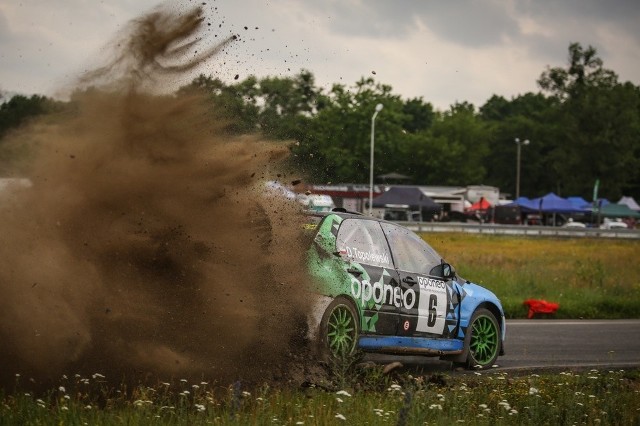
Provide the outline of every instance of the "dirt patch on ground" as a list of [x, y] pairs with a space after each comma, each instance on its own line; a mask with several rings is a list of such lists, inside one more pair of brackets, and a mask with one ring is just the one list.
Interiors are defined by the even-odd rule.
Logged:
[[306, 360], [299, 353], [306, 306], [304, 255], [306, 248], [301, 236], [303, 217], [298, 203], [264, 193], [264, 181], [285, 178], [279, 168], [289, 152], [286, 144], [263, 141], [254, 136], [228, 137], [212, 116], [210, 103], [199, 96], [156, 95], [144, 88], [162, 84], [165, 78], [215, 56], [232, 38], [181, 64], [161, 65], [188, 51], [203, 22], [199, 8], [185, 14], [159, 10], [133, 22], [108, 63], [83, 76], [79, 87], [100, 87], [80, 92], [74, 96], [74, 109], [39, 121], [13, 135], [7, 144], [30, 148], [32, 155], [27, 174], [34, 186], [9, 194], [0, 204], [0, 356], [2, 383], [11, 383], [16, 373], [39, 380], [55, 380], [62, 374], [100, 373], [119, 381], [124, 375], [151, 375], [159, 377], [203, 377], [220, 382], [282, 379]]

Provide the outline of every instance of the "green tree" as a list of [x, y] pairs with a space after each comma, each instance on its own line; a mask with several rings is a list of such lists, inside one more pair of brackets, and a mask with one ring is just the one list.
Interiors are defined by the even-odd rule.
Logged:
[[187, 86], [180, 88], [179, 93], [202, 93], [212, 101], [212, 107], [216, 116], [226, 124], [225, 128], [231, 133], [252, 133], [257, 131], [259, 111], [258, 103], [259, 89], [257, 79], [252, 75], [242, 81], [231, 85], [227, 85], [219, 79], [208, 76], [200, 75]]
[[17, 128], [25, 123], [32, 118], [46, 113], [54, 109], [55, 103], [43, 96], [35, 95], [29, 97], [22, 95], [15, 95], [9, 100], [0, 105], [0, 140], [9, 130]]
[[309, 72], [304, 70], [292, 78], [270, 77], [259, 80], [259, 91], [263, 104], [259, 116], [259, 124], [261, 131], [266, 135], [278, 139], [292, 139], [299, 140], [303, 138], [309, 121], [318, 108], [319, 100], [322, 96], [322, 91], [315, 87], [315, 81], [313, 75]]
[[639, 151], [640, 137], [640, 90], [630, 83], [620, 84], [615, 72], [603, 68], [602, 61], [593, 47], [584, 48], [573, 42], [569, 47], [569, 63], [566, 69], [550, 68], [542, 74], [538, 82], [541, 88], [560, 101], [554, 117], [555, 146], [548, 156], [549, 166], [557, 178], [555, 189], [563, 195], [581, 195], [588, 198], [595, 179], [601, 179], [601, 195], [615, 199], [626, 193], [638, 196], [640, 161]]
[[296, 161], [308, 172], [308, 178], [316, 182], [365, 182], [369, 181], [371, 134], [371, 120], [377, 104], [382, 103], [384, 108], [377, 117], [375, 125], [375, 149], [374, 176], [393, 171], [402, 172], [403, 162], [398, 153], [398, 148], [402, 145], [406, 131], [402, 126], [411, 120], [403, 111], [403, 102], [399, 96], [393, 94], [390, 86], [375, 83], [373, 79], [360, 79], [353, 88], [349, 89], [342, 85], [334, 85], [329, 93], [322, 98], [322, 108], [319, 108], [298, 146], [293, 149]]
[[471, 103], [464, 102], [452, 105], [449, 110], [444, 112], [432, 126], [430, 133], [431, 150], [425, 154], [431, 157], [429, 169], [430, 173], [427, 182], [434, 185], [468, 185], [472, 183], [483, 183], [486, 176], [485, 159], [488, 152], [489, 134], [485, 125], [475, 112], [475, 108]]
[[510, 100], [493, 95], [480, 109], [480, 115], [487, 125], [489, 134], [488, 152], [485, 162], [487, 173], [486, 183], [500, 188], [502, 192], [515, 196], [516, 191], [517, 147], [514, 139], [530, 140], [531, 144], [521, 147], [521, 176], [520, 195], [532, 197], [537, 196], [553, 187], [557, 179], [547, 166], [547, 157], [555, 144], [555, 123], [551, 118], [557, 103], [554, 98], [540, 94], [526, 93]]

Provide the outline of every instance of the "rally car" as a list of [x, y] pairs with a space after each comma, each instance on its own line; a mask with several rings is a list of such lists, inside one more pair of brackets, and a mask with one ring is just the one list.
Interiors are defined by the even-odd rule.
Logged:
[[504, 355], [505, 317], [500, 301], [491, 291], [461, 278], [450, 264], [446, 263], [431, 246], [409, 229], [388, 221], [336, 210], [325, 214], [317, 214], [319, 222], [313, 226], [313, 243], [308, 253], [308, 266], [313, 279], [312, 290], [318, 297], [308, 323], [311, 337], [317, 343], [321, 355], [334, 358], [348, 355], [357, 350], [390, 354], [436, 356], [470, 368], [486, 368], [495, 364], [498, 355]]

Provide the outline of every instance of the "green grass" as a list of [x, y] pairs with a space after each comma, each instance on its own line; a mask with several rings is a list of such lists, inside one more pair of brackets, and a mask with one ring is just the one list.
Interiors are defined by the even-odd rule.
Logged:
[[192, 384], [185, 381], [151, 387], [140, 386], [128, 395], [125, 388], [115, 390], [102, 383], [89, 379], [64, 380], [58, 387], [41, 396], [35, 396], [18, 388], [11, 394], [0, 394], [0, 425], [74, 424], [131, 425], [155, 424], [170, 425], [239, 424], [243, 425], [282, 424], [292, 425], [367, 424], [411, 425], [416, 424], [528, 425], [551, 424], [625, 425], [637, 424], [640, 419], [640, 377], [637, 371], [592, 371], [588, 372], [513, 376], [506, 373], [484, 372], [450, 375], [412, 376], [405, 374], [391, 378], [374, 373], [370, 382], [358, 380], [351, 387], [330, 389], [310, 388], [273, 388], [265, 386], [244, 391], [238, 384], [224, 388], [201, 382]]
[[523, 301], [530, 298], [560, 303], [560, 308], [554, 316], [558, 318], [640, 318], [640, 241], [632, 241], [609, 239], [572, 239], [484, 235], [455, 233], [447, 234], [430, 234], [422, 233], [422, 237], [427, 241], [449, 262], [453, 264], [460, 275], [492, 290], [502, 301], [507, 317], [512, 318], [524, 318], [528, 310], [523, 305]]

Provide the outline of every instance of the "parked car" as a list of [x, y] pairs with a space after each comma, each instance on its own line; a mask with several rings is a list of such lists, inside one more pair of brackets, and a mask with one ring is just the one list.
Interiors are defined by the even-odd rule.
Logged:
[[562, 227], [569, 228], [585, 228], [587, 227], [586, 224], [578, 221], [573, 220], [573, 218], [569, 218], [562, 226]]
[[605, 220], [600, 226], [601, 229], [628, 229], [628, 225], [620, 219], [613, 220], [605, 219]]
[[460, 277], [425, 240], [406, 228], [384, 220], [350, 213], [333, 211], [316, 217], [320, 221], [315, 225], [313, 243], [308, 254], [308, 265], [315, 282], [312, 286], [318, 298], [309, 321], [309, 330], [312, 339], [317, 342], [319, 352], [326, 357], [338, 357], [350, 354], [357, 349], [367, 352], [436, 356], [473, 368], [487, 368], [494, 364], [498, 356], [504, 354], [505, 318], [501, 303], [491, 291]]

